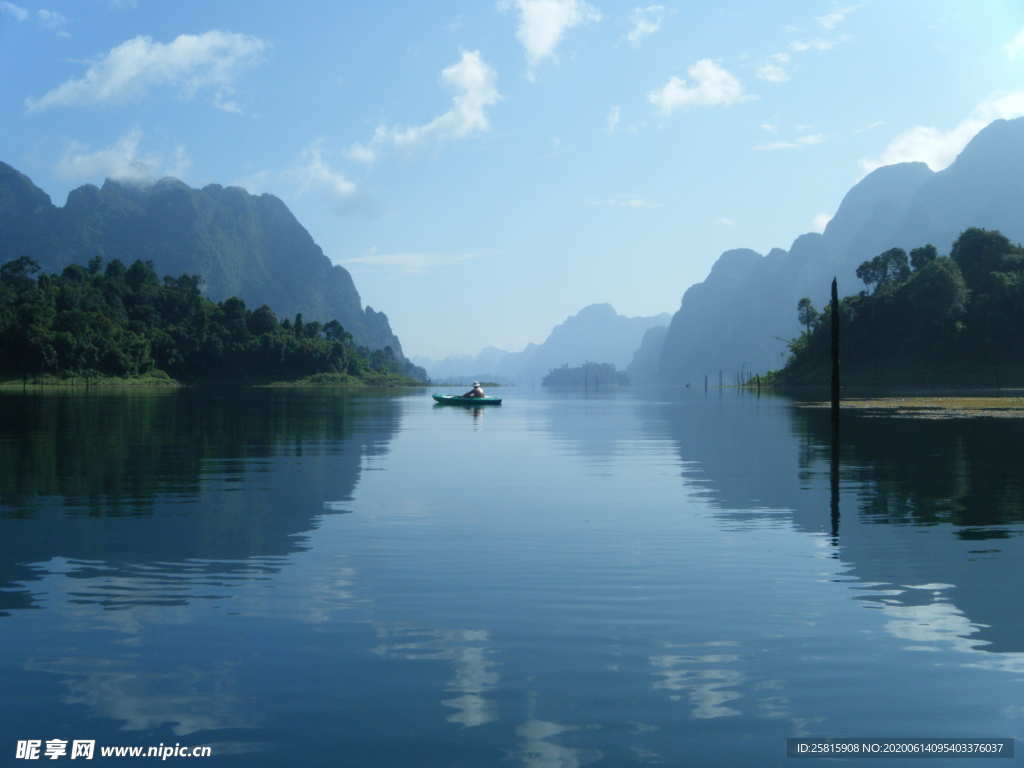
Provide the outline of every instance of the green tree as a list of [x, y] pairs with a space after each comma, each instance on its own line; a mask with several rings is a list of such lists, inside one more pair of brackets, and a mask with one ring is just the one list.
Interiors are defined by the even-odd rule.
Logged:
[[1002, 268], [1007, 258], [1020, 253], [1020, 248], [1012, 246], [1009, 240], [997, 231], [991, 231], [978, 228], [970, 228], [962, 233], [955, 242], [950, 255], [959, 267], [969, 288], [973, 290], [985, 288], [988, 276], [993, 272]]
[[260, 336], [271, 334], [277, 329], [278, 325], [277, 317], [271, 308], [264, 304], [250, 314], [249, 319], [249, 330], [253, 335]]
[[810, 333], [812, 325], [817, 321], [819, 314], [815, 308], [810, 298], [805, 297], [800, 299], [797, 306], [799, 322], [805, 327], [805, 332]]
[[899, 248], [892, 248], [858, 266], [856, 276], [863, 281], [868, 288], [874, 286], [875, 293], [903, 282], [910, 276], [910, 269], [906, 252]]
[[934, 245], [930, 244], [910, 250], [910, 262], [913, 270], [918, 271], [934, 261], [938, 258], [937, 250]]
[[127, 267], [117, 260], [105, 264], [94, 258], [88, 269], [72, 264], [60, 274], [32, 276], [40, 269], [32, 259], [22, 258], [0, 266], [0, 370], [6, 374], [137, 375], [157, 367], [184, 380], [265, 376], [286, 379], [322, 372], [419, 374], [419, 370], [397, 357], [390, 348], [373, 351], [357, 346], [338, 321], [304, 323], [301, 315], [281, 323], [267, 305], [250, 312], [240, 298], [229, 298], [217, 305], [201, 295], [199, 277], [187, 275], [159, 279], [149, 262], [137, 261]]

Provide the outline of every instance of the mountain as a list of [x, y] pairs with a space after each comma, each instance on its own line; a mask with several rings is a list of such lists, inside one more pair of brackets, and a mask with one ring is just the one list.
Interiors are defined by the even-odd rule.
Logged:
[[633, 384], [646, 385], [652, 382], [652, 378], [658, 370], [661, 352], [668, 332], [668, 325], [661, 325], [649, 329], [644, 333], [639, 347], [635, 352], [626, 372]]
[[536, 384], [549, 372], [564, 365], [577, 366], [587, 362], [610, 363], [621, 369], [625, 369], [648, 329], [666, 325], [670, 319], [668, 313], [649, 317], [627, 317], [618, 314], [610, 304], [602, 303], [587, 306], [554, 328], [542, 345], [530, 344], [520, 352], [511, 353], [489, 347], [475, 357], [461, 356], [438, 361], [419, 359], [415, 362], [425, 367], [432, 379], [488, 379], [505, 383]]
[[496, 372], [501, 366], [502, 361], [512, 353], [493, 347], [486, 347], [476, 355], [458, 355], [440, 359], [421, 357], [412, 357], [411, 361], [425, 369], [432, 380], [438, 382], [450, 381], [469, 382], [473, 380], [494, 381], [501, 379]]
[[978, 133], [948, 169], [935, 173], [922, 163], [906, 163], [878, 168], [851, 188], [822, 234], [810, 233], [799, 236], [788, 250], [774, 249], [765, 255], [747, 249], [727, 250], [719, 258], [704, 281], [688, 288], [671, 322], [659, 355], [648, 348], [630, 371], [633, 376], [662, 374], [680, 381], [697, 381], [707, 374], [715, 379], [721, 370], [729, 380], [739, 370], [758, 371], [780, 368], [788, 352], [784, 340], [800, 334], [795, 305], [805, 295], [821, 308], [827, 301], [832, 277], [837, 276], [841, 296], [858, 292], [865, 286], [854, 276], [857, 265], [891, 247], [910, 249], [930, 242], [946, 254], [959, 233], [971, 226], [998, 230], [1014, 241], [1024, 240], [1024, 123], [1024, 117], [1009, 121], [997, 120]]
[[65, 207], [57, 207], [28, 177], [0, 161], [0, 263], [28, 255], [48, 271], [59, 271], [71, 264], [84, 264], [97, 255], [107, 261], [118, 259], [128, 265], [136, 259], [151, 260], [160, 275], [198, 274], [202, 279], [205, 294], [216, 302], [237, 295], [253, 308], [266, 303], [281, 317], [302, 313], [305, 320], [338, 320], [359, 344], [378, 350], [388, 346], [401, 358], [401, 347], [384, 314], [363, 306], [349, 272], [331, 262], [282, 201], [271, 195], [252, 195], [240, 188], [213, 184], [197, 190], [171, 177], [145, 185], [107, 180], [102, 187], [86, 185], [70, 191]]

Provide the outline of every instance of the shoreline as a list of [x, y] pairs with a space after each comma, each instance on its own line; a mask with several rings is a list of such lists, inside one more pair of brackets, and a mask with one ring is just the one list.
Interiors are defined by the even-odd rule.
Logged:
[[[935, 395], [902, 396], [856, 397], [840, 401], [840, 410], [860, 412], [867, 417], [899, 417], [921, 419], [977, 418], [981, 417], [1019, 419], [1024, 418], [1024, 396], [1019, 395], [993, 396]], [[830, 402], [818, 401], [799, 404], [798, 407], [810, 409], [830, 409]]]
[[48, 375], [19, 378], [0, 378], [0, 392], [25, 391], [30, 390], [39, 392], [52, 391], [112, 390], [124, 389], [139, 390], [171, 390], [191, 388], [219, 387], [272, 388], [339, 388], [350, 389], [373, 388], [400, 389], [428, 387], [428, 384], [402, 377], [388, 376], [358, 378], [343, 374], [313, 374], [313, 375], [291, 380], [269, 380], [238, 378], [234, 379], [214, 379], [188, 382], [178, 380], [166, 375], [131, 377], [98, 376], [94, 377], [73, 376], [67, 377]]

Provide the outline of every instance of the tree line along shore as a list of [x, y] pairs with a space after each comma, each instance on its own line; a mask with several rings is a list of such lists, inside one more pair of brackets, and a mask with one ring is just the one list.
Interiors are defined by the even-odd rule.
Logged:
[[[203, 297], [198, 276], [159, 277], [150, 262], [138, 260], [129, 265], [96, 257], [85, 266], [71, 264], [58, 274], [45, 274], [31, 258], [21, 257], [0, 266], [0, 384], [163, 386], [217, 381], [262, 384], [404, 385], [424, 382], [422, 371], [387, 348], [372, 350], [356, 344], [339, 322], [304, 322], [302, 315], [281, 319], [266, 305], [250, 310], [239, 297], [216, 302]], [[928, 243], [909, 252], [894, 247], [862, 263], [856, 272], [866, 289], [840, 300], [841, 355], [844, 385], [937, 385], [1006, 386], [1024, 378], [1024, 249], [996, 231], [970, 227], [958, 237], [947, 257]], [[758, 385], [794, 386], [823, 384], [829, 377], [831, 306], [819, 312], [808, 297], [796, 307], [803, 332], [788, 342], [790, 356], [784, 368], [757, 377]], [[567, 384], [590, 378], [586, 366], [552, 370], [545, 384]], [[595, 381], [622, 384], [611, 371], [593, 371]]]
[[[856, 272], [866, 289], [839, 301], [840, 351], [843, 385], [974, 386], [1004, 386], [1024, 381], [1024, 247], [1012, 243], [998, 231], [970, 228], [960, 234], [947, 257], [929, 243], [909, 252], [894, 247], [862, 263]], [[831, 362], [831, 306], [819, 312], [807, 297], [796, 307], [804, 331], [789, 342], [790, 357], [783, 368], [761, 378], [762, 383], [781, 385], [820, 385], [828, 382]]]
[[6, 383], [148, 385], [155, 386], [223, 381], [256, 384], [284, 383], [388, 386], [422, 383], [419, 369], [395, 355], [390, 347], [374, 350], [359, 346], [336, 319], [328, 322], [304, 321], [302, 315], [281, 319], [266, 305], [250, 310], [239, 297], [217, 303], [202, 296], [200, 277], [190, 275], [158, 277], [151, 262], [138, 260], [127, 266], [117, 259], [107, 262], [96, 256], [86, 266], [70, 265], [58, 274], [45, 274], [32, 258], [21, 257], [0, 266], [0, 380]]

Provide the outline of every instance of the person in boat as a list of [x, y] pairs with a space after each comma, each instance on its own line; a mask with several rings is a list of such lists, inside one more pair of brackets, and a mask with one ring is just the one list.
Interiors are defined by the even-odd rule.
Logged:
[[462, 395], [462, 397], [469, 397], [482, 398], [486, 396], [484, 391], [481, 386], [479, 381], [473, 381], [473, 388], [468, 392]]

